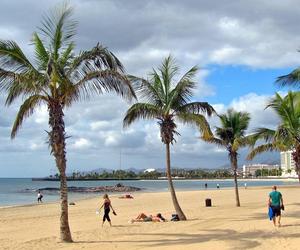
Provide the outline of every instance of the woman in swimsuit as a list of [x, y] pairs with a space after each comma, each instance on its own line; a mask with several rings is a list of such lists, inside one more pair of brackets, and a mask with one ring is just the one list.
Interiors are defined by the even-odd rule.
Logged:
[[151, 222], [149, 221], [156, 222], [164, 222], [167, 220], [159, 213], [155, 216], [150, 215], [150, 216], [145, 215], [147, 214], [141, 213], [134, 219], [130, 220], [131, 223], [138, 222]]
[[111, 207], [111, 202], [107, 194], [104, 194], [103, 198], [104, 200], [102, 206], [101, 205], [100, 210], [103, 206], [104, 208], [104, 213], [102, 225], [103, 227], [104, 222], [107, 220], [109, 222], [110, 226], [112, 226], [110, 216], [109, 218], [110, 208], [111, 208], [114, 214], [116, 214], [112, 206]]

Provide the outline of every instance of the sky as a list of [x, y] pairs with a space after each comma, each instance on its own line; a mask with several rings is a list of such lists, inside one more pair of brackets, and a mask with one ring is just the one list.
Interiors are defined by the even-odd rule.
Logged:
[[[110, 49], [123, 63], [128, 73], [143, 77], [159, 66], [163, 59], [170, 54], [175, 57], [182, 75], [194, 65], [201, 67], [197, 76], [198, 85], [193, 100], [209, 102], [220, 114], [229, 108], [250, 112], [251, 118], [248, 134], [258, 127], [267, 127], [274, 128], [278, 123], [278, 119], [271, 109], [264, 109], [268, 101], [275, 92], [286, 93], [287, 89], [281, 89], [274, 83], [277, 77], [288, 73], [300, 65], [300, 35], [299, 30], [300, 14], [300, 6], [296, 0], [247, 0], [243, 1], [215, 0], [206, 1], [202, 0], [146, 0], [93, 0], [77, 1], [68, 1], [74, 8], [74, 19], [78, 21], [77, 35], [75, 39], [77, 52], [90, 49], [99, 42]], [[66, 133], [71, 137], [67, 140], [67, 172], [78, 171], [87, 171], [99, 168], [117, 169], [136, 168], [164, 168], [165, 163], [164, 147], [161, 142], [156, 121], [139, 121], [126, 129], [122, 129], [122, 120], [126, 111], [131, 104], [112, 94], [104, 94], [88, 101], [77, 103], [65, 110]], [[46, 139], [48, 120], [47, 108], [43, 106], [25, 121], [15, 140], [10, 140], [10, 131], [21, 100], [9, 107], [4, 106], [5, 93], [0, 93], [0, 177], [29, 177], [46, 176], [57, 172], [53, 158], [50, 154]], [[33, 58], [33, 49], [30, 42], [33, 33], [41, 23], [43, 14], [62, 1], [26, 0], [22, 1], [10, 0], [1, 0], [0, 17], [0, 40], [15, 40], [29, 58]], [[181, 135], [171, 150], [173, 167], [198, 168], [215, 168], [229, 165], [227, 151], [199, 140], [200, 133], [197, 128], [179, 124], [178, 130]], [[268, 153], [258, 156], [251, 162], [244, 160], [248, 149], [242, 149], [239, 154], [238, 165], [263, 162], [279, 162], [279, 153]], [[218, 126], [218, 119], [214, 117], [208, 120], [212, 127]]]

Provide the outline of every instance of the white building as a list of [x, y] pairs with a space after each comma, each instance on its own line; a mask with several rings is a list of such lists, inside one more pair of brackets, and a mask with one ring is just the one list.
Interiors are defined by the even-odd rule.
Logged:
[[282, 172], [282, 176], [285, 177], [297, 177], [297, 174], [295, 170], [295, 163], [292, 157], [292, 151], [283, 151], [285, 152], [280, 152], [281, 166]]
[[149, 169], [144, 170], [144, 173], [150, 173], [155, 171], [157, 170], [153, 168], [149, 168]]
[[243, 165], [243, 178], [245, 178], [251, 176], [255, 176], [256, 169], [257, 170], [273, 170], [275, 169], [279, 171], [279, 165], [277, 164], [273, 165], [265, 164], [251, 164], [249, 165]]

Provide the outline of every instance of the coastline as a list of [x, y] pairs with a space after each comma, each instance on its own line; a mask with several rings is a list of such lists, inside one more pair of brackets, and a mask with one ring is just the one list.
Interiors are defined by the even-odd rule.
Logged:
[[[8, 193], [5, 188], [1, 190], [0, 197], [2, 203], [0, 207], [21, 206], [23, 205], [28, 206], [34, 205], [36, 201], [35, 195], [36, 195], [34, 191], [29, 192], [24, 190], [36, 190], [50, 187], [51, 190], [58, 187], [58, 183], [50, 182], [32, 182], [30, 178], [19, 181], [17, 178], [15, 183], [13, 180], [8, 182], [4, 180], [4, 182], [7, 187]], [[137, 192], [142, 193], [156, 193], [168, 191], [168, 184], [167, 180], [141, 180], [137, 181], [120, 180], [116, 181], [104, 182], [106, 181], [92, 182], [87, 181], [83, 183], [79, 182], [75, 183], [71, 182], [68, 186], [85, 187], [89, 187], [93, 188], [99, 186], [114, 186], [119, 182], [126, 186], [130, 186], [142, 188], [143, 190]], [[192, 191], [205, 190], [204, 183], [208, 184], [207, 190], [215, 190], [218, 182], [221, 189], [229, 189], [233, 187], [233, 179], [226, 179], [186, 179], [182, 180], [174, 179], [175, 189], [178, 191]], [[256, 186], [262, 187], [272, 185], [286, 186], [297, 185], [298, 180], [292, 179], [250, 179], [238, 179], [240, 189], [244, 189], [244, 183], [247, 183], [248, 188]], [[92, 197], [102, 196], [103, 192], [69, 192], [69, 201], [71, 202]], [[56, 202], [60, 200], [59, 191], [51, 192], [47, 193], [48, 191], [44, 193], [44, 202], [49, 203]], [[136, 193], [129, 191], [123, 191], [115, 194]], [[108, 194], [114, 194], [114, 192], [107, 191]]]
[[[135, 181], [167, 181], [167, 180], [166, 176], [165, 178], [151, 179], [134, 178], [130, 179], [131, 178], [123, 179], [110, 178], [100, 179], [74, 179], [68, 178], [67, 181], [69, 182], [80, 181], [78, 182], [85, 181]], [[299, 181], [297, 177], [293, 178], [289, 177], [290, 178], [284, 177], [277, 177], [279, 178], [273, 177], [269, 177], [271, 178], [238, 178], [238, 181], [246, 180], [249, 181], [269, 181], [267, 180], [274, 181], [278, 180], [287, 181]], [[223, 181], [227, 181], [234, 180], [231, 178], [216, 178], [212, 179], [192, 178], [174, 178], [173, 176], [173, 181]], [[33, 181], [46, 181], [57, 182], [61, 181], [59, 179], [47, 178], [24, 178], [26, 179], [30, 179]], [[7, 178], [8, 179], [15, 179], [13, 178]], [[6, 179], [6, 178], [2, 178], [2, 179]]]
[[[55, 201], [48, 201], [41, 203], [30, 203], [24, 204], [8, 205], [6, 206], [0, 205], [0, 209], [18, 208], [22, 208], [39, 206], [50, 204], [60, 204], [60, 203], [59, 199]], [[96, 194], [91, 194], [90, 193], [88, 197], [80, 196], [82, 197], [77, 197], [70, 199], [69, 197], [68, 202], [75, 202], [75, 203], [87, 200], [92, 200], [96, 198], [98, 199], [102, 197], [104, 193], [94, 193]], [[230, 190], [234, 191], [234, 187], [223, 187], [219, 190], [215, 188], [207, 189], [189, 190], [177, 190], [176, 188], [176, 192], [184, 193], [193, 192], [206, 192], [213, 191], [211, 192], [217, 191], [217, 192], [221, 190]], [[140, 194], [165, 194], [170, 192], [168, 190], [154, 191], [149, 191], [142, 189], [143, 190], [132, 192], [127, 192], [134, 196]], [[247, 190], [261, 190], [270, 189], [271, 187], [272, 186], [267, 186], [263, 185], [265, 186], [253, 186], [247, 187]], [[281, 189], [295, 189], [299, 188], [300, 190], [300, 185], [279, 185], [277, 186]], [[110, 196], [115, 198], [120, 196], [124, 193], [110, 193]], [[239, 190], [243, 190], [244, 188], [245, 187], [241, 186], [240, 185]]]

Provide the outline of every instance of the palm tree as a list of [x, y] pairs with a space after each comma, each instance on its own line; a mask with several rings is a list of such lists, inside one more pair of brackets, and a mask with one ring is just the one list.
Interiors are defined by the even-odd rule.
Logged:
[[129, 81], [124, 75], [124, 69], [119, 60], [106, 48], [99, 45], [88, 51], [83, 51], [78, 56], [74, 54], [75, 43], [71, 40], [75, 34], [76, 23], [70, 18], [72, 14], [72, 8], [66, 5], [52, 11], [50, 15], [44, 17], [39, 33], [34, 33], [32, 43], [34, 47], [34, 61], [30, 62], [16, 42], [0, 40], [0, 89], [8, 93], [5, 105], [10, 105], [21, 96], [24, 101], [19, 110], [12, 128], [11, 137], [15, 137], [25, 118], [29, 117], [39, 105], [48, 105], [50, 131], [48, 133], [50, 150], [54, 156], [60, 177], [61, 210], [60, 225], [60, 236], [62, 241], [68, 242], [72, 241], [68, 218], [67, 180], [66, 179], [66, 137], [64, 118], [64, 108], [79, 100], [87, 98], [94, 94], [101, 94], [105, 92], [115, 92], [123, 97], [131, 98], [134, 94]]
[[238, 160], [237, 162], [238, 154], [238, 150], [242, 147], [247, 146], [248, 142], [247, 136], [244, 135], [249, 125], [250, 117], [249, 113], [245, 112], [237, 112], [232, 109], [228, 109], [226, 114], [219, 115], [220, 120], [221, 124], [221, 127], [216, 127], [215, 134], [214, 136], [208, 137], [202, 136], [202, 139], [210, 143], [212, 143], [224, 148], [228, 151], [228, 155], [231, 163], [231, 167], [233, 171], [234, 175], [235, 190], [236, 200], [236, 206], [240, 207], [240, 202], [238, 189], [237, 176]]
[[264, 140], [266, 143], [258, 146], [252, 149], [247, 158], [251, 160], [258, 154], [268, 151], [286, 151], [291, 150], [293, 159], [295, 163], [295, 169], [298, 175], [299, 181], [300, 182], [300, 92], [289, 92], [285, 97], [281, 97], [277, 92], [275, 95], [270, 101], [266, 108], [272, 108], [279, 118], [280, 122], [276, 129], [260, 128], [256, 129], [255, 133], [252, 136], [251, 134], [253, 146], [260, 139]]
[[191, 68], [188, 72], [183, 75], [175, 85], [175, 78], [179, 72], [179, 68], [174, 61], [170, 55], [163, 62], [160, 68], [151, 72], [149, 80], [131, 76], [130, 78], [134, 87], [136, 85], [136, 90], [143, 102], [133, 104], [128, 110], [123, 121], [124, 127], [131, 125], [135, 121], [139, 119], [157, 119], [160, 130], [161, 139], [166, 147], [166, 172], [173, 203], [180, 220], [187, 220], [178, 202], [172, 180], [171, 173], [170, 144], [176, 142], [174, 136], [179, 134], [176, 130], [177, 126], [175, 122], [175, 118], [179, 121], [189, 124], [196, 124], [206, 135], [210, 133], [209, 126], [205, 118], [201, 113], [205, 113], [210, 116], [214, 111], [213, 107], [205, 102], [190, 102], [193, 92], [196, 87], [196, 83], [194, 78], [198, 70], [196, 66]]

